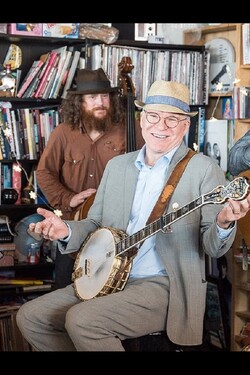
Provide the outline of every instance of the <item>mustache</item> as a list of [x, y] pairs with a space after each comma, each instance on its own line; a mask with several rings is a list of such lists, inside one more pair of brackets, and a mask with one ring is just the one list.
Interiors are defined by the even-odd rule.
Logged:
[[99, 106], [94, 108], [93, 107], [92, 111], [103, 110], [107, 110], [109, 109], [105, 106]]

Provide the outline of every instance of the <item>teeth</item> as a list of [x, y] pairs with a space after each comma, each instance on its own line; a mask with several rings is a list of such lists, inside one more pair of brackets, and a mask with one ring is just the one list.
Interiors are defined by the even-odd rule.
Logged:
[[160, 138], [166, 138], [166, 136], [162, 135], [157, 135], [159, 134], [152, 133], [153, 136]]

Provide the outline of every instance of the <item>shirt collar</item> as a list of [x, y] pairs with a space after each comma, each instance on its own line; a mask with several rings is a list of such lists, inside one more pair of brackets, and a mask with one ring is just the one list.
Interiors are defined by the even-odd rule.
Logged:
[[[135, 161], [135, 165], [138, 170], [142, 170], [142, 168], [146, 166], [145, 161], [146, 145], [143, 145], [143, 146], [139, 152]], [[169, 152], [162, 156], [159, 160], [162, 158], [165, 158], [168, 164], [169, 165], [172, 159], [172, 158], [179, 146], [177, 146]]]

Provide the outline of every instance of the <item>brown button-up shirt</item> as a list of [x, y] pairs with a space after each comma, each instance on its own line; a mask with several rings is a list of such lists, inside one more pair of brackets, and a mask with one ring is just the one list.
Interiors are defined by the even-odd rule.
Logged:
[[51, 207], [62, 210], [64, 220], [69, 218], [72, 211], [69, 205], [70, 201], [74, 195], [89, 188], [97, 188], [100, 182], [105, 167], [108, 161], [115, 156], [125, 152], [125, 130], [123, 126], [116, 126], [99, 137], [94, 142], [86, 133], [82, 133], [79, 129], [72, 130], [70, 126], [66, 124], [59, 124], [50, 135], [49, 139], [40, 159], [37, 169], [37, 181], [39, 186], [45, 195]]

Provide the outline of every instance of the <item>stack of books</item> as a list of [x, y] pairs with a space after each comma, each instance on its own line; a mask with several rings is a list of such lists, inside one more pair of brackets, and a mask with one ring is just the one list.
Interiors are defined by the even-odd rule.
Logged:
[[18, 98], [52, 99], [57, 99], [58, 97], [65, 96], [68, 89], [71, 87], [80, 57], [81, 52], [71, 47], [63, 46], [40, 56], [38, 60], [34, 61], [23, 81], [17, 93]]

